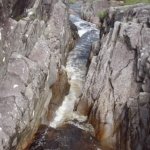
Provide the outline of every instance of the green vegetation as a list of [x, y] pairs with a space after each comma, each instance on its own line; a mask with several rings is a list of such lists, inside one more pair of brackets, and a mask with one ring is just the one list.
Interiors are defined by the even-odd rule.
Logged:
[[73, 4], [77, 1], [75, 0], [69, 0], [69, 2], [68, 0], [69, 4]]
[[150, 0], [125, 0], [125, 4], [131, 5], [130, 4], [143, 3], [150, 3]]
[[104, 20], [108, 15], [108, 13], [105, 9], [104, 11], [101, 11], [97, 13], [97, 16], [101, 19], [99, 20]]

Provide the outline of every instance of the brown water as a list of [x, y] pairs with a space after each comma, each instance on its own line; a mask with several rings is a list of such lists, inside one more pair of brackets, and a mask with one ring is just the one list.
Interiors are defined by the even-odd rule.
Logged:
[[[78, 16], [70, 15], [70, 19], [74, 25], [78, 28], [78, 33], [80, 38], [77, 43], [74, 49], [70, 53], [67, 60], [66, 66], [66, 70], [69, 78], [70, 88], [68, 95], [64, 99], [62, 104], [55, 113], [54, 119], [50, 123], [50, 127], [45, 125], [41, 125], [38, 131], [35, 136], [34, 140], [30, 146], [25, 150], [101, 150], [98, 141], [90, 134], [91, 128], [87, 123], [85, 123], [87, 116], [81, 116], [74, 111], [75, 104], [79, 98], [82, 92], [82, 89], [84, 84], [87, 71], [87, 66], [91, 48], [93, 42], [99, 40], [99, 30], [95, 26], [95, 25], [90, 23], [83, 20]], [[66, 120], [67, 122], [73, 120], [74, 124], [66, 124]], [[76, 5], [71, 7], [74, 8], [78, 10]], [[82, 124], [83, 123], [82, 127], [78, 124]]]
[[94, 24], [91, 23], [83, 20], [79, 17], [74, 15], [70, 15], [70, 21], [77, 27], [79, 36], [80, 37], [76, 44], [74, 48], [69, 54], [67, 59], [66, 68], [65, 66], [66, 69], [70, 85], [69, 93], [65, 97], [62, 104], [55, 113], [54, 118], [50, 123], [50, 126], [56, 128], [61, 125], [67, 120], [78, 119], [78, 120], [82, 120], [83, 116], [78, 115], [74, 110], [75, 104], [77, 104], [80, 96], [81, 96], [82, 92], [82, 90], [85, 80], [88, 67], [89, 57], [92, 45], [92, 43], [98, 40], [99, 40], [99, 31]]
[[56, 129], [42, 125], [41, 126], [38, 131], [33, 142], [26, 150], [96, 150], [100, 149], [100, 147], [98, 141], [91, 135], [87, 132], [75, 126], [70, 124], [67, 124], [63, 126]]

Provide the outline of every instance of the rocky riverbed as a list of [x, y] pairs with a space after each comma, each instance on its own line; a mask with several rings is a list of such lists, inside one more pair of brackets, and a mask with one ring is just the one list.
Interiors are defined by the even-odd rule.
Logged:
[[149, 125], [150, 117], [150, 25], [150, 4], [142, 4], [119, 6], [124, 4], [119, 1], [95, 0], [97, 1], [77, 1], [73, 4], [69, 5], [68, 0], [30, 0], [25, 1], [17, 0], [2, 0], [0, 3], [0, 9], [1, 13], [0, 20], [0, 150], [44, 150], [48, 149], [73, 150], [132, 150], [150, 150], [150, 129]]

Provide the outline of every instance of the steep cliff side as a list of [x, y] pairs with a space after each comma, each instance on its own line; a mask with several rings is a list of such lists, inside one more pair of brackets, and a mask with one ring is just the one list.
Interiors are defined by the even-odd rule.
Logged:
[[[46, 144], [46, 148], [66, 148], [71, 149], [77, 142], [76, 149], [99, 149], [99, 144], [87, 131], [94, 133], [91, 123], [95, 129], [96, 136], [102, 146], [102, 149], [111, 150], [146, 150], [150, 149], [150, 128], [149, 124], [150, 118], [150, 21], [150, 5], [140, 4], [132, 6], [114, 7], [109, 8], [108, 14], [103, 18], [105, 23], [103, 25], [104, 33], [101, 29], [101, 40], [97, 41], [99, 38], [99, 33], [93, 24], [84, 21], [77, 16], [81, 13], [78, 7], [83, 4], [81, 12], [82, 17], [87, 20], [94, 22], [99, 26], [99, 18], [96, 16], [100, 8], [105, 10], [111, 6], [110, 1], [101, 0], [89, 2], [83, 0], [84, 3], [77, 3], [75, 10], [70, 10], [75, 16], [72, 15], [72, 22], [68, 22], [68, 9], [66, 4], [67, 0], [0, 0], [0, 10], [1, 14], [0, 19], [0, 150], [23, 150], [31, 141], [38, 128], [42, 123], [49, 125], [49, 119], [54, 127], [62, 125], [56, 129], [48, 128], [45, 124], [40, 131], [44, 132], [45, 140], [42, 144]], [[38, 146], [44, 135], [40, 133], [39, 139], [35, 140], [31, 146]], [[69, 53], [78, 37], [77, 30], [80, 37], [73, 51]], [[90, 61], [88, 60], [93, 40], [94, 41], [90, 57]], [[87, 75], [86, 81], [84, 86], [85, 75]], [[86, 129], [86, 131], [79, 129], [80, 128]], [[71, 29], [75, 31], [71, 33]], [[69, 76], [68, 80], [67, 72]]]
[[[70, 48], [73, 43], [72, 37], [68, 20], [68, 9], [64, 3], [66, 1], [56, 0], [30, 0], [25, 1], [19, 0], [2, 0], [0, 3], [0, 9], [1, 13], [0, 22], [0, 88], [0, 150], [7, 149], [24, 149], [26, 145], [30, 142], [33, 135], [42, 121], [47, 122], [43, 120], [48, 109], [50, 100], [55, 97], [55, 87], [57, 87], [57, 81], [62, 80], [61, 86], [64, 87], [64, 92], [67, 84], [67, 76], [65, 71], [61, 65], [64, 65]], [[59, 97], [63, 97], [65, 93], [60, 93]]]
[[145, 5], [141, 4], [139, 5], [110, 8], [109, 18], [113, 17], [115, 23], [113, 28], [110, 27], [109, 33], [102, 38], [101, 45], [98, 56], [94, 56], [91, 63], [88, 73], [82, 96], [77, 108], [77, 111], [84, 115], [88, 115], [88, 120], [94, 127], [96, 131], [96, 135], [99, 140], [104, 148], [115, 150], [146, 150], [150, 149], [150, 130], [149, 126], [150, 114], [150, 61], [150, 28], [149, 28], [150, 5]]

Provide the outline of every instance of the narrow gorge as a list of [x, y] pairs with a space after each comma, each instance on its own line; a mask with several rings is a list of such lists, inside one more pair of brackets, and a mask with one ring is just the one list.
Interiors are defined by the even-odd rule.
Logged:
[[149, 0], [136, 1], [124, 0], [53, 0], [0, 0], [0, 7], [1, 14], [0, 19], [0, 150], [150, 150], [150, 7]]

